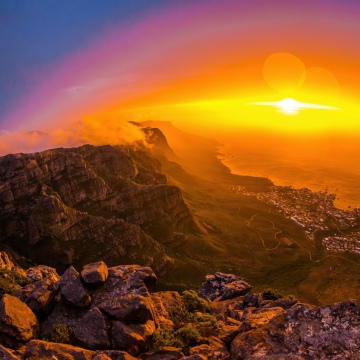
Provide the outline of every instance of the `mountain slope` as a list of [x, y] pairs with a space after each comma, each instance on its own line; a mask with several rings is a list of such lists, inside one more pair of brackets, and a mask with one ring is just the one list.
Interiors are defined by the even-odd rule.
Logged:
[[45, 258], [47, 263], [52, 265], [67, 264], [78, 262], [82, 263], [101, 256], [111, 263], [119, 258], [136, 260], [142, 263], [155, 263], [160, 268], [165, 265], [165, 251], [161, 243], [169, 243], [177, 232], [198, 231], [197, 226], [187, 206], [184, 202], [179, 188], [167, 184], [166, 176], [160, 173], [160, 163], [148, 154], [145, 148], [84, 145], [78, 148], [49, 150], [32, 154], [11, 154], [0, 158], [0, 210], [1, 214], [0, 241], [13, 247], [23, 255], [39, 262]]

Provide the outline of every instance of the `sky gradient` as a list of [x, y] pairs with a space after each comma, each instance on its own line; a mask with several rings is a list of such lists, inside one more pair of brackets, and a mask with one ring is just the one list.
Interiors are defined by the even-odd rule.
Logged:
[[[15, 132], [36, 130], [57, 132], [57, 144], [61, 144], [63, 134], [100, 129], [106, 123], [108, 133], [125, 120], [168, 120], [191, 131], [212, 134], [246, 130], [284, 132], [340, 132], [358, 133], [360, 129], [359, 111], [360, 85], [360, 2], [353, 0], [290, 0], [159, 1], [123, 1], [107, 0], [103, 2], [79, 0], [68, 2], [3, 0], [0, 4], [0, 46], [2, 53], [0, 60], [0, 129], [9, 141]], [[277, 102], [285, 98], [293, 98], [301, 102], [339, 108], [339, 112], [307, 108], [292, 117], [275, 108], [254, 105], [253, 102]]]

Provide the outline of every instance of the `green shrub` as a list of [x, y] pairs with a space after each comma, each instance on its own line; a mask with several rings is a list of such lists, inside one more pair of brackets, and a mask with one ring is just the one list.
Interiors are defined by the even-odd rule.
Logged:
[[218, 327], [218, 324], [216, 319], [213, 315], [207, 314], [203, 314], [199, 313], [197, 314], [196, 315], [196, 320], [195, 325], [198, 330], [202, 336], [211, 336]]
[[284, 298], [284, 295], [279, 291], [275, 289], [268, 288], [264, 290], [262, 294], [265, 300], [277, 300], [281, 298]]
[[152, 344], [151, 349], [157, 349], [163, 346], [169, 346], [179, 348], [181, 348], [183, 352], [187, 354], [190, 348], [198, 344], [201, 337], [200, 333], [196, 328], [190, 327], [183, 327], [175, 331], [164, 329], [159, 329], [154, 332], [152, 340]]
[[187, 311], [192, 312], [198, 311], [201, 312], [208, 312], [210, 309], [209, 305], [207, 301], [199, 297], [197, 293], [193, 290], [187, 290], [183, 292], [182, 297], [183, 304]]
[[17, 273], [10, 270], [0, 269], [0, 297], [4, 295], [5, 294], [12, 294], [21, 287], [25, 286], [26, 285], [31, 281], [25, 280]]
[[52, 331], [44, 336], [43, 339], [44, 340], [51, 342], [69, 344], [74, 344], [75, 340], [74, 333], [74, 328], [70, 327], [65, 324], [53, 324], [52, 329]]

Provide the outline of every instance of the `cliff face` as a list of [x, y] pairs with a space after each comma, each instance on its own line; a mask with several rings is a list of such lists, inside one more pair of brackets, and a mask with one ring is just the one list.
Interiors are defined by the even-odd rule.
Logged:
[[24, 255], [38, 262], [45, 262], [52, 265], [69, 264], [77, 261], [84, 263], [92, 259], [101, 257], [112, 263], [120, 258], [135, 259], [142, 263], [150, 263], [165, 257], [165, 250], [161, 243], [169, 241], [175, 232], [192, 231], [196, 229], [196, 225], [179, 189], [167, 184], [166, 176], [160, 173], [160, 163], [149, 155], [145, 148], [102, 146], [85, 145], [78, 148], [65, 149], [61, 148], [30, 154], [11, 154], [0, 158], [0, 242], [5, 242]]

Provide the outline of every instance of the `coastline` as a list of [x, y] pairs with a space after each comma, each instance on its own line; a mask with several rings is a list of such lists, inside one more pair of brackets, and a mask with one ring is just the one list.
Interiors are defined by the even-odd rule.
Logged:
[[[265, 178], [272, 182], [274, 186], [290, 186], [296, 189], [306, 188], [314, 192], [327, 192], [336, 195], [334, 202], [334, 206], [339, 209], [346, 210], [350, 210], [360, 206], [360, 197], [354, 189], [357, 184], [355, 176], [351, 177], [347, 174], [341, 180], [341, 169], [335, 174], [337, 178], [336, 177], [333, 181], [329, 175], [323, 178], [318, 175], [316, 177], [311, 171], [307, 169], [296, 172], [296, 164], [292, 166], [286, 171], [286, 165], [275, 160], [271, 163], [267, 162], [265, 166], [262, 166], [263, 159], [259, 159], [256, 166], [252, 163], [256, 160], [254, 154], [248, 155], [242, 158], [227, 144], [222, 143], [217, 148], [217, 156], [224, 166], [228, 168], [232, 174], [240, 176], [248, 176]], [[308, 177], [304, 176], [298, 179], [296, 176], [302, 171], [307, 171]], [[321, 171], [326, 173], [326, 166]], [[346, 186], [346, 181], [352, 186]], [[320, 173], [320, 166], [317, 171]], [[334, 173], [334, 168], [330, 170]]]

